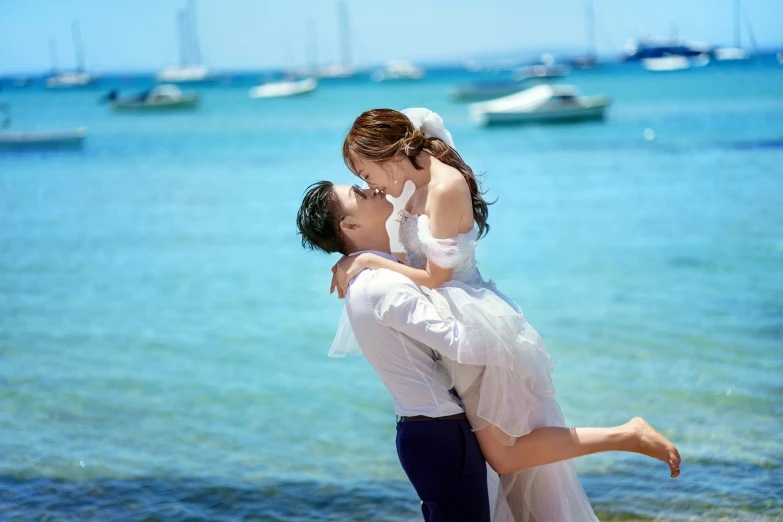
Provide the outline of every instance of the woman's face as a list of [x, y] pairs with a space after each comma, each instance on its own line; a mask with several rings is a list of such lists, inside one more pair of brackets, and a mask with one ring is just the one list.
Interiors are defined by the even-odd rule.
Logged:
[[370, 188], [381, 192], [386, 195], [396, 198], [402, 194], [405, 182], [403, 170], [400, 165], [398, 160], [388, 160], [384, 162], [374, 162], [364, 158], [354, 158], [353, 164], [357, 174]]

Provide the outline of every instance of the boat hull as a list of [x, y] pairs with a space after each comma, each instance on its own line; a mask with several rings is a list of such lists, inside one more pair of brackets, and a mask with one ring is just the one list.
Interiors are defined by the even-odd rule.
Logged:
[[112, 110], [119, 112], [161, 112], [172, 111], [195, 110], [200, 104], [200, 97], [194, 94], [192, 95], [184, 95], [182, 99], [176, 100], [146, 101], [131, 101], [123, 102], [121, 101], [112, 103]]
[[484, 85], [480, 84], [463, 86], [452, 89], [451, 94], [452, 100], [459, 102], [476, 102], [485, 101], [513, 94], [521, 91], [525, 89], [524, 85], [514, 82], [510, 82], [507, 84], [490, 84]]
[[0, 149], [4, 150], [62, 148], [77, 148], [82, 146], [86, 136], [86, 128], [76, 128], [63, 130], [55, 131], [0, 132]]
[[307, 95], [313, 93], [316, 89], [318, 85], [317, 81], [313, 79], [307, 79], [295, 82], [277, 82], [258, 86], [250, 89], [249, 94], [250, 98], [256, 99], [275, 98], [280, 98]]
[[179, 84], [206, 84], [215, 82], [215, 78], [205, 66], [186, 66], [184, 67], [170, 67], [165, 69], [157, 74], [156, 79], [156, 83]]
[[605, 118], [608, 102], [604, 102], [586, 106], [527, 112], [494, 112], [490, 111], [473, 113], [473, 117], [476, 122], [484, 126], [542, 124], [572, 123], [601, 120]]
[[98, 83], [99, 78], [92, 76], [82, 75], [79, 77], [51, 77], [46, 80], [46, 88], [52, 90], [58, 90], [88, 88], [94, 86]]

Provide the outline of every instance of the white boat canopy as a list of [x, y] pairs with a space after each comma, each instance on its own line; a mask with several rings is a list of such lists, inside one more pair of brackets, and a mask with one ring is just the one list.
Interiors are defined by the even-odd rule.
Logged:
[[180, 88], [175, 85], [169, 84], [163, 84], [155, 87], [151, 90], [149, 94], [149, 98], [178, 100], [182, 98], [182, 92]]
[[580, 92], [572, 85], [546, 85], [535, 86], [520, 92], [503, 97], [488, 101], [474, 104], [471, 107], [472, 111], [479, 112], [532, 112], [542, 106], [548, 101], [553, 98], [576, 98], [580, 96]]

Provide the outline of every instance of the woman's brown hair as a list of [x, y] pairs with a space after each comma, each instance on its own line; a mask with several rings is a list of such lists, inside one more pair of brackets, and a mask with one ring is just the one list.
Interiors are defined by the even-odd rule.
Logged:
[[345, 139], [343, 147], [343, 156], [346, 166], [357, 175], [352, 158], [359, 157], [375, 162], [381, 162], [389, 160], [401, 153], [407, 156], [415, 168], [419, 170], [423, 168], [416, 163], [416, 156], [422, 151], [426, 151], [443, 163], [457, 169], [463, 176], [470, 189], [474, 220], [478, 227], [478, 238], [489, 232], [488, 215], [488, 207], [491, 203], [486, 201], [477, 178], [470, 167], [465, 163], [457, 151], [439, 138], [427, 137], [413, 126], [412, 122], [403, 113], [390, 109], [374, 109], [363, 113], [355, 120]]

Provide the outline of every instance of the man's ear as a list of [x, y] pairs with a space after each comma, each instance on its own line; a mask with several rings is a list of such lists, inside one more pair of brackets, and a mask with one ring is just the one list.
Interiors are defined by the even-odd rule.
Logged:
[[340, 222], [340, 228], [344, 234], [345, 233], [354, 231], [360, 226], [354, 222], [347, 217]]

